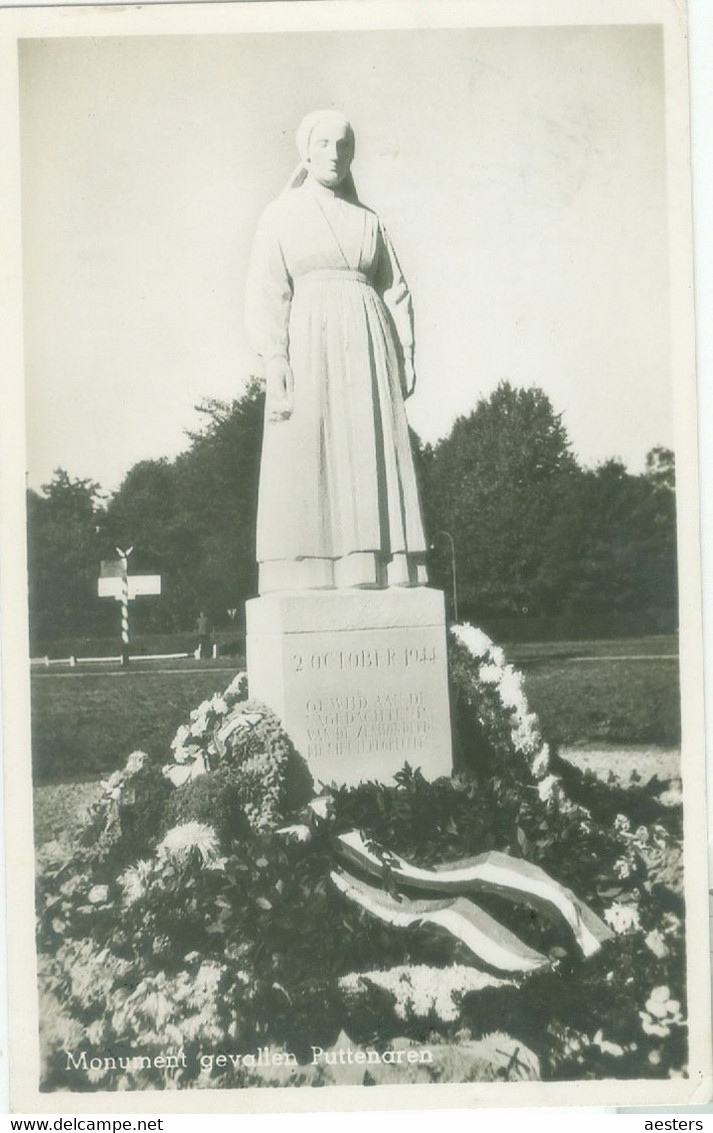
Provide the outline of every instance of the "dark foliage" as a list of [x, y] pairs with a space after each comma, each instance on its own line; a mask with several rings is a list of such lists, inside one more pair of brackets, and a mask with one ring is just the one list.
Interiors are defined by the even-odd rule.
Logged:
[[[547, 618], [577, 628], [578, 618], [637, 617], [647, 626], [664, 616], [669, 627], [676, 608], [676, 529], [673, 455], [661, 447], [651, 450], [644, 475], [633, 475], [614, 459], [593, 470], [583, 470], [573, 455], [562, 419], [541, 389], [519, 389], [503, 383], [433, 447], [411, 435], [431, 549], [429, 568], [433, 582], [445, 590], [452, 607], [451, 555], [446, 532], [455, 538], [460, 614], [475, 619], [541, 619], [547, 636]], [[187, 450], [174, 460], [148, 460], [135, 464], [106, 508], [99, 506], [98, 486], [59, 470], [41, 495], [28, 493], [32, 648], [51, 649], [53, 638], [115, 635], [117, 614], [114, 604], [95, 597], [100, 559], [116, 558], [115, 546], [134, 546], [131, 571], [162, 574], [162, 599], [143, 599], [131, 604], [134, 635], [193, 630], [198, 610], [205, 609], [216, 627], [232, 626], [240, 632], [245, 600], [256, 592], [255, 525], [264, 397], [259, 383], [253, 380], [242, 397], [229, 404], [211, 399], [200, 405], [205, 427], [190, 435]], [[233, 624], [227, 611], [237, 611]]]
[[249, 834], [249, 825], [242, 811], [239, 789], [227, 769], [218, 769], [213, 773], [204, 775], [181, 786], [170, 795], [161, 818], [164, 832], [174, 826], [188, 822], [199, 822], [211, 825], [219, 836], [224, 850], [229, 847], [233, 839], [245, 839]]
[[[433, 1029], [448, 1043], [463, 1026], [475, 1037], [503, 1029], [538, 1054], [545, 1078], [660, 1077], [686, 1063], [685, 1032], [677, 1023], [662, 1040], [641, 1030], [640, 1014], [655, 986], [682, 1003], [685, 993], [680, 897], [651, 873], [643, 844], [650, 833], [625, 834], [613, 816], [628, 812], [635, 823], [641, 816], [638, 792], [591, 791], [588, 780], [573, 771], [570, 788], [593, 795], [592, 813], [541, 798], [523, 755], [505, 758], [506, 736], [478, 724], [483, 708], [467, 651], [457, 645], [451, 662], [464, 773], [431, 784], [406, 765], [392, 786], [371, 784], [335, 792], [331, 815], [313, 821], [311, 841], [294, 843], [278, 832], [252, 833], [242, 820], [236, 790], [237, 752], [219, 768], [174, 791], [167, 786], [156, 761], [147, 760], [123, 785], [114, 810], [98, 810], [72, 860], [52, 864], [41, 872], [38, 898], [40, 951], [49, 958], [64, 948], [69, 959], [49, 971], [48, 986], [78, 1023], [101, 1028], [101, 1049], [130, 1044], [152, 1050], [162, 996], [187, 995], [208, 963], [216, 974], [199, 1026], [231, 1036], [229, 1049], [249, 1051], [266, 1042], [286, 1048], [308, 1063], [311, 1044], [329, 1047], [344, 1029], [355, 1043], [383, 1044], [400, 1034], [424, 1043]], [[637, 908], [641, 930], [608, 942], [597, 956], [583, 963], [566, 932], [526, 907], [480, 895], [477, 903], [554, 961], [550, 970], [521, 981], [520, 987], [467, 994], [457, 1024], [433, 1017], [398, 1018], [383, 991], [346, 1003], [338, 978], [348, 973], [404, 965], [446, 966], [473, 960], [450, 936], [422, 926], [405, 932], [377, 921], [344, 900], [330, 884], [329, 873], [339, 862], [337, 833], [356, 827], [370, 840], [425, 866], [498, 849], [539, 865], [601, 913], [613, 900]], [[182, 858], [154, 855], [156, 844], [170, 826], [203, 821], [219, 830], [225, 860], [220, 869], [204, 869], [197, 849]], [[69, 1074], [61, 1053], [51, 1056], [46, 1088], [86, 1088], [86, 1077]], [[143, 857], [150, 877], [127, 904], [123, 871]], [[122, 1032], [114, 1032], [115, 995], [123, 1002], [128, 988], [137, 988], [137, 1001]], [[67, 979], [79, 961], [101, 965], [94, 982]], [[670, 919], [663, 951], [654, 955], [643, 935], [664, 925]], [[189, 1060], [202, 1046], [198, 1037], [183, 1043]], [[305, 813], [284, 812], [283, 821], [305, 822]], [[162, 1086], [166, 1079], [159, 1073], [143, 1083]], [[616, 868], [624, 855], [630, 868], [626, 877]], [[197, 1071], [195, 1067], [180, 1084], [189, 1086]], [[382, 881], [391, 887], [387, 860]], [[240, 1085], [234, 1078], [216, 1084]]]

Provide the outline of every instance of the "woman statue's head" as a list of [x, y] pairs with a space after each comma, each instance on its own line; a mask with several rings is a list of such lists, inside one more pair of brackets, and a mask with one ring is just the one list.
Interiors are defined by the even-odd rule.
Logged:
[[297, 133], [297, 144], [301, 159], [311, 176], [322, 185], [334, 189], [341, 185], [348, 179], [355, 148], [354, 134], [351, 126], [345, 117], [338, 111], [327, 110], [313, 112], [305, 117], [299, 127]]

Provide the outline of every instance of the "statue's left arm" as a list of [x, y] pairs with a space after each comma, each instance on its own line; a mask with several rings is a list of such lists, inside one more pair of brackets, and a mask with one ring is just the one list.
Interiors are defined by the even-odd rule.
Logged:
[[413, 310], [411, 296], [393, 246], [385, 229], [379, 225], [379, 246], [375, 282], [375, 287], [383, 299], [391, 315], [402, 350], [404, 370], [403, 379], [403, 391], [405, 397], [409, 397], [413, 392], [415, 384], [414, 359], [414, 333]]

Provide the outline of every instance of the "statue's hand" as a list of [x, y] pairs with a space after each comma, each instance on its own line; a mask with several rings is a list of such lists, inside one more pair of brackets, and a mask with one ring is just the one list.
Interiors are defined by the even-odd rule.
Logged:
[[404, 399], [408, 398], [413, 394], [416, 383], [416, 378], [413, 359], [413, 355], [407, 355], [404, 360], [404, 370], [403, 393]]
[[294, 409], [294, 377], [288, 360], [283, 356], [275, 356], [268, 361], [266, 373], [267, 413], [269, 421], [277, 422], [289, 419]]

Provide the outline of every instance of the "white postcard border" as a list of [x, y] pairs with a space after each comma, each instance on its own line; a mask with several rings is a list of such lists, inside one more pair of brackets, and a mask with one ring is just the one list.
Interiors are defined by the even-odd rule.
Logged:
[[[14, 1112], [257, 1112], [365, 1109], [441, 1109], [445, 1107], [664, 1104], [707, 1102], [712, 1092], [706, 848], [701, 597], [699, 532], [687, 70], [685, 11], [677, 0], [471, 0], [322, 0], [297, 2], [13, 9], [0, 10], [0, 136], [6, 160], [0, 174], [0, 197], [6, 219], [1, 239], [0, 307], [5, 334], [1, 350], [5, 370], [14, 376], [2, 389], [0, 505], [3, 513], [0, 564], [8, 900], [8, 953], [10, 972], [11, 1104]], [[563, 1083], [491, 1083], [357, 1087], [117, 1092], [41, 1094], [37, 1088], [39, 1063], [33, 894], [34, 852], [32, 833], [24, 487], [25, 450], [22, 324], [17, 40], [26, 37], [174, 35], [370, 28], [611, 24], [662, 23], [665, 37], [672, 300], [671, 304], [679, 522], [679, 565], [683, 596], [680, 607], [687, 946], [691, 1076], [688, 1080], [594, 1081]]]

